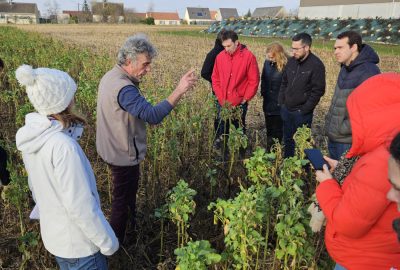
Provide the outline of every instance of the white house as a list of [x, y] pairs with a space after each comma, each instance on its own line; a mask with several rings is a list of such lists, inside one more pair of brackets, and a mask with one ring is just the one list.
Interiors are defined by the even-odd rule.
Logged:
[[301, 0], [298, 15], [299, 18], [308, 18], [312, 19], [325, 18], [345, 18], [343, 19], [351, 18], [355, 19], [364, 18], [373, 18], [377, 17], [386, 18], [400, 18], [400, 0]]
[[236, 8], [219, 8], [215, 17], [216, 20], [220, 21], [230, 19], [234, 19], [239, 18], [239, 16]]
[[185, 15], [185, 19], [188, 24], [193, 24], [206, 25], [210, 24], [216, 20], [211, 18], [211, 17], [209, 8], [203, 8], [187, 7], [186, 10]]
[[154, 21], [155, 25], [181, 25], [179, 16], [177, 12], [147, 12], [146, 14], [146, 18], [150, 17], [154, 18]]
[[6, 3], [0, 3], [0, 24], [5, 24], [9, 23], [14, 24], [35, 24], [39, 23], [40, 12], [39, 11], [36, 4], [32, 3], [22, 3], [8, 2]]

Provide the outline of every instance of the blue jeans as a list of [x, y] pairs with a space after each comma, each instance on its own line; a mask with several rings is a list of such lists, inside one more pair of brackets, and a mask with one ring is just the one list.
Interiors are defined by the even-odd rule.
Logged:
[[295, 142], [293, 137], [298, 128], [304, 125], [311, 128], [312, 121], [313, 117], [313, 113], [303, 114], [300, 110], [293, 111], [289, 111], [285, 106], [281, 106], [281, 115], [283, 122], [283, 130], [284, 152], [284, 156], [285, 158], [294, 156], [295, 150]]
[[[217, 99], [216, 103], [217, 111], [217, 115], [215, 124], [216, 132], [216, 139], [221, 137], [222, 134], [229, 134], [229, 127], [230, 121], [225, 122], [220, 116], [221, 110], [222, 108]], [[245, 122], [247, 112], [248, 104], [246, 103], [244, 104], [239, 105], [242, 111], [241, 118], [240, 120], [243, 128], [243, 133], [245, 134], [246, 133], [246, 129]], [[232, 119], [231, 122], [235, 127], [236, 128], [240, 127], [239, 126], [239, 119]]]
[[345, 270], [347, 269], [342, 266], [338, 264], [336, 264], [335, 268], [332, 270]]
[[60, 268], [60, 270], [107, 270], [108, 268], [107, 264], [107, 260], [105, 256], [99, 252], [98, 252], [94, 254], [86, 257], [76, 258], [63, 258], [55, 256], [57, 262]]
[[343, 153], [350, 149], [351, 145], [352, 144], [340, 143], [334, 142], [330, 140], [329, 139], [328, 146], [329, 154], [332, 159], [339, 160]]

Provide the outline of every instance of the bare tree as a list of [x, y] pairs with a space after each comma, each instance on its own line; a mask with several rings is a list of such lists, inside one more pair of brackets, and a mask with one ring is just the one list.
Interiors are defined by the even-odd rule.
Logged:
[[147, 12], [154, 12], [154, 4], [152, 0], [149, 2], [149, 4], [147, 10]]
[[57, 23], [57, 16], [59, 9], [59, 5], [57, 1], [58, 0], [46, 0], [45, 4], [44, 4], [47, 10], [47, 14], [52, 23]]
[[92, 13], [96, 16], [100, 16], [102, 22], [113, 22], [115, 23], [119, 21], [120, 16], [124, 16], [123, 4], [119, 3], [114, 3], [108, 2], [105, 0], [101, 1], [103, 2], [92, 2]]
[[125, 22], [128, 23], [138, 23], [143, 19], [139, 17], [138, 17], [134, 8], [127, 8], [123, 10], [125, 11], [124, 12]]

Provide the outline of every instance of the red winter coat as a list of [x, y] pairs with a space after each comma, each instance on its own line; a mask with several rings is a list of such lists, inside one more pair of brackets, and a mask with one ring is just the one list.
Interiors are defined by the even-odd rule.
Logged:
[[253, 98], [257, 91], [259, 83], [259, 71], [257, 62], [255, 57], [246, 47], [239, 43], [235, 52], [231, 55], [225, 51], [225, 50], [218, 54], [214, 66], [212, 77], [212, 85], [216, 96], [220, 104], [222, 105], [227, 102], [234, 106], [239, 105], [244, 100], [248, 101]]
[[391, 187], [388, 178], [388, 146], [392, 138], [400, 129], [400, 75], [392, 73], [374, 76], [355, 89], [348, 99], [347, 104], [352, 130], [352, 147], [346, 157], [361, 156], [345, 179], [342, 187], [333, 179], [322, 182], [317, 189], [317, 198], [327, 219], [325, 238], [327, 250], [333, 259], [348, 270], [377, 270], [384, 269], [388, 270], [392, 267], [400, 269], [400, 244], [392, 227], [392, 221], [400, 216], [395, 203], [389, 201], [385, 196]]

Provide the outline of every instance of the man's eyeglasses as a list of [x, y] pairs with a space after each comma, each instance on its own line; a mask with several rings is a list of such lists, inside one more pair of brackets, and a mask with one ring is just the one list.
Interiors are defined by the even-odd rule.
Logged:
[[299, 48], [293, 48], [292, 46], [291, 50], [294, 51], [298, 51], [306, 47], [304, 46], [303, 46]]

